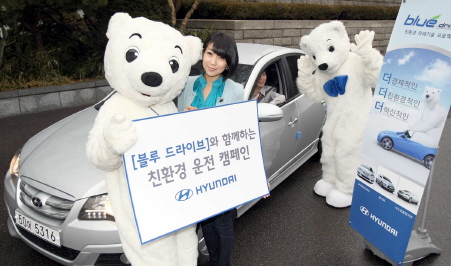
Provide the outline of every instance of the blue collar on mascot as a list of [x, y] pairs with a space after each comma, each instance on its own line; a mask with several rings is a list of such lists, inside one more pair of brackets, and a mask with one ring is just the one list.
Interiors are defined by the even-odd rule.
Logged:
[[348, 78], [348, 76], [346, 75], [343, 75], [335, 77], [334, 78], [326, 82], [323, 87], [324, 91], [330, 96], [333, 97], [337, 97], [339, 94], [342, 95], [345, 93], [345, 89]]

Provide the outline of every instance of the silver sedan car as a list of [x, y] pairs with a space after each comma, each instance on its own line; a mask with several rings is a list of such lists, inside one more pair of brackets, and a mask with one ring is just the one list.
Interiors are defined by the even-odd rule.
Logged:
[[[109, 207], [109, 201], [103, 173], [92, 165], [86, 157], [85, 150], [88, 134], [93, 125], [97, 113], [102, 103], [95, 106], [85, 109], [54, 124], [28, 140], [12, 159], [10, 169], [4, 179], [4, 196], [8, 213], [7, 222], [10, 235], [21, 239], [32, 248], [44, 255], [64, 265], [108, 265], [126, 263], [114, 218], [114, 214]], [[298, 70], [297, 61], [303, 54], [301, 50], [281, 47], [252, 44], [238, 44], [240, 64], [232, 79], [244, 85], [246, 101], [249, 97], [260, 75], [264, 70], [267, 75], [267, 85], [273, 86], [278, 93], [285, 95], [286, 101], [277, 105], [264, 103], [258, 104], [258, 108], [263, 154], [270, 190], [274, 189], [296, 169], [319, 151], [320, 145], [319, 139], [326, 114], [324, 106], [309, 100], [297, 90], [296, 83]], [[236, 208], [235, 216], [239, 217], [257, 202], [254, 201]], [[199, 245], [200, 257], [207, 255], [204, 243], [199, 236]], [[197, 74], [194, 66], [192, 74]]]

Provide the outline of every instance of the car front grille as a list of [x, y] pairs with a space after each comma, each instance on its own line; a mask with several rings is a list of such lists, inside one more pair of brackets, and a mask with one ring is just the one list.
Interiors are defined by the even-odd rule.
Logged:
[[31, 233], [20, 227], [17, 227], [21, 235], [36, 245], [49, 252], [62, 258], [73, 261], [77, 257], [80, 252], [76, 250], [68, 248], [63, 246], [59, 247], [52, 244], [36, 236]]
[[33, 210], [43, 215], [56, 219], [65, 220], [74, 204], [74, 201], [68, 200], [49, 194], [38, 189], [28, 184], [23, 180], [21, 180], [20, 185], [20, 200], [27, 206]]

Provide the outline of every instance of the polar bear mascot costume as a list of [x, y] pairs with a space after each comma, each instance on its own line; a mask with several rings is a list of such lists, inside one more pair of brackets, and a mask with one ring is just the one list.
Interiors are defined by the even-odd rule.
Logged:
[[420, 116], [418, 120], [407, 128], [408, 132], [411, 137], [410, 139], [426, 146], [435, 148], [438, 146], [441, 134], [443, 130], [448, 112], [445, 108], [440, 101], [441, 96], [441, 89], [426, 86], [425, 90], [423, 94], [423, 101], [424, 105]]
[[299, 71], [297, 81], [297, 85], [300, 91], [310, 99], [318, 102], [325, 101], [327, 108], [327, 118], [324, 126], [321, 140], [323, 149], [321, 158], [323, 177], [314, 186], [315, 193], [326, 198], [327, 204], [340, 209], [351, 205], [354, 182], [363, 136], [372, 99], [372, 92], [371, 88], [376, 86], [379, 74], [383, 61], [383, 56], [372, 47], [374, 32], [362, 31], [354, 37], [356, 44], [351, 44], [343, 23], [338, 20], [320, 25], [309, 34], [301, 38], [300, 47], [307, 54], [298, 60]]
[[[132, 120], [177, 112], [177, 108], [172, 100], [180, 94], [187, 80], [191, 68], [201, 57], [202, 44], [199, 38], [191, 36], [183, 36], [180, 32], [169, 26], [160, 22], [155, 22], [142, 17], [132, 18], [126, 13], [116, 13], [111, 17], [106, 34], [109, 40], [105, 52], [104, 62], [106, 79], [116, 92], [101, 107], [89, 136], [87, 147], [87, 156], [97, 168], [105, 171], [106, 186], [125, 254], [132, 265], [197, 265], [197, 236], [193, 225], [145, 244], [141, 245], [135, 222], [121, 155], [131, 148], [137, 141], [137, 135]], [[158, 220], [158, 214], [154, 215]]]

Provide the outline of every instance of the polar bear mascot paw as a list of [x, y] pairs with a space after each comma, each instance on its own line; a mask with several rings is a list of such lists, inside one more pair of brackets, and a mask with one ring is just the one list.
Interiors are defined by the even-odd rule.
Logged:
[[104, 134], [105, 144], [112, 149], [113, 152], [117, 154], [122, 154], [129, 150], [137, 141], [137, 135], [136, 130], [131, 119], [122, 114], [115, 114], [110, 121], [110, 122], [105, 128]]
[[323, 179], [319, 179], [321, 180], [318, 180], [314, 187], [314, 192], [318, 195], [324, 197], [326, 197], [330, 191], [334, 188], [334, 184], [332, 184], [328, 182]]
[[344, 193], [335, 188], [334, 188], [329, 191], [329, 192], [326, 197], [326, 203], [331, 206], [338, 208], [344, 208], [350, 206], [352, 201], [352, 194], [348, 193]]
[[296, 81], [299, 91], [312, 101], [320, 102], [325, 101], [327, 108], [327, 118], [323, 128], [323, 134], [321, 139], [323, 148], [321, 160], [323, 174], [322, 179], [317, 182], [314, 188], [315, 193], [326, 198], [327, 204], [339, 208], [347, 207], [351, 205], [354, 182], [360, 154], [361, 145], [372, 98], [372, 88], [376, 87], [377, 80], [382, 66], [383, 58], [379, 51], [372, 47], [375, 32], [364, 30], [355, 36], [355, 44], [351, 44], [343, 23], [337, 20], [317, 26], [309, 35], [302, 36], [299, 47], [306, 53], [298, 61], [298, 77]]
[[195, 225], [187, 227], [142, 245], [137, 230], [121, 155], [129, 150], [137, 141], [137, 133], [132, 120], [178, 112], [172, 100], [180, 94], [186, 83], [191, 67], [201, 58], [202, 44], [199, 38], [191, 36], [184, 36], [178, 31], [166, 24], [149, 20], [143, 17], [133, 18], [126, 13], [116, 13], [110, 19], [107, 32], [108, 41], [104, 56], [105, 76], [110, 85], [115, 91], [101, 106], [89, 136], [86, 151], [87, 157], [96, 167], [105, 171], [105, 183], [124, 252], [131, 264], [135, 266], [146, 265], [197, 265], [197, 235], [195, 231]]

